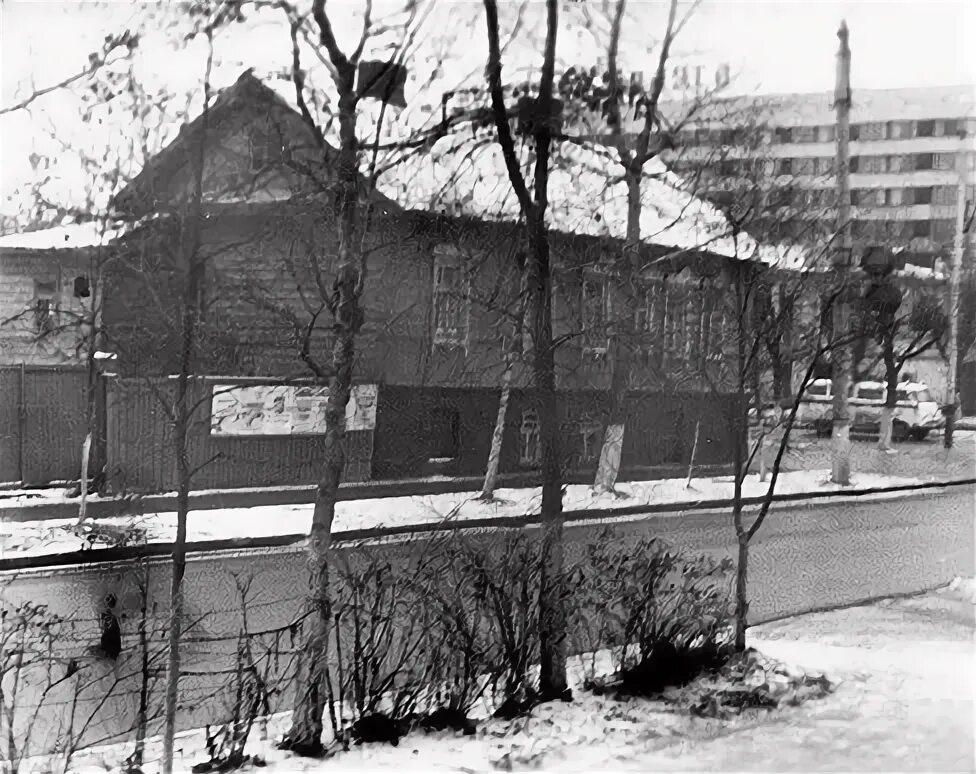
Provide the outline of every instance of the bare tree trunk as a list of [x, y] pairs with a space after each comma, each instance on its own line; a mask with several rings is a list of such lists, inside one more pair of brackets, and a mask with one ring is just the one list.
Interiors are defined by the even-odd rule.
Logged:
[[897, 405], [897, 388], [899, 373], [894, 352], [894, 340], [893, 333], [890, 329], [882, 333], [882, 344], [885, 369], [886, 389], [885, 404], [881, 413], [879, 436], [879, 448], [884, 451], [893, 451], [893, 421], [895, 409]]
[[566, 618], [562, 590], [563, 543], [562, 474], [559, 454], [558, 419], [552, 320], [552, 276], [546, 214], [548, 206], [548, 183], [552, 136], [552, 98], [558, 25], [558, 0], [546, 0], [547, 19], [545, 48], [539, 82], [539, 95], [535, 103], [537, 112], [533, 135], [535, 150], [533, 193], [529, 192], [515, 150], [501, 81], [501, 48], [496, 0], [483, 0], [486, 13], [489, 50], [486, 73], [491, 95], [493, 118], [509, 179], [525, 217], [529, 248], [525, 267], [528, 307], [533, 348], [533, 370], [542, 462], [542, 529], [540, 599], [540, 692], [544, 700], [569, 697], [566, 672]]
[[747, 322], [747, 310], [743, 285], [742, 266], [736, 269], [735, 280], [736, 314], [737, 323], [736, 338], [737, 361], [736, 374], [736, 398], [732, 423], [734, 484], [732, 504], [732, 520], [737, 539], [738, 551], [736, 567], [736, 600], [734, 645], [737, 652], [744, 652], [748, 608], [747, 597], [748, 545], [748, 532], [743, 523], [743, 482], [746, 474], [747, 457], [744, 453], [748, 442], [748, 401], [746, 395], [746, 361], [747, 357], [746, 336], [749, 329]]
[[80, 475], [80, 494], [79, 515], [78, 519], [79, 523], [84, 522], [87, 516], [88, 478], [88, 471], [91, 447], [92, 443], [92, 434], [90, 430], [86, 435], [82, 447], [82, 457]]
[[662, 42], [651, 92], [644, 101], [644, 124], [637, 136], [634, 151], [626, 151], [620, 134], [621, 126], [618, 97], [620, 86], [617, 82], [617, 56], [626, 0], [617, 0], [611, 26], [608, 57], [610, 125], [612, 139], [616, 143], [627, 187], [627, 216], [625, 244], [622, 257], [621, 312], [617, 317], [612, 334], [610, 405], [594, 486], [595, 491], [613, 492], [619, 475], [625, 432], [625, 408], [624, 395], [630, 382], [634, 336], [635, 293], [640, 281], [641, 214], [642, 210], [641, 186], [644, 165], [661, 151], [663, 144], [658, 136], [652, 145], [651, 135], [657, 120], [657, 107], [664, 85], [665, 69], [676, 32], [677, 0], [671, 0], [666, 31]]
[[496, 487], [502, 446], [510, 396], [513, 365], [513, 360], [512, 356], [507, 356], [503, 375], [498, 410], [494, 427], [485, 476], [480, 499], [487, 501], [493, 500]]
[[210, 88], [213, 54], [213, 31], [208, 29], [207, 36], [209, 47], [204, 85], [202, 127], [195, 160], [195, 184], [189, 209], [184, 208], [179, 225], [178, 257], [186, 273], [180, 304], [180, 352], [176, 399], [173, 413], [174, 425], [173, 446], [176, 459], [178, 480], [177, 493], [177, 530], [172, 552], [167, 672], [165, 695], [165, 721], [163, 745], [163, 774], [172, 774], [174, 742], [179, 701], [180, 659], [184, 597], [183, 586], [186, 563], [186, 541], [191, 481], [194, 472], [189, 456], [188, 439], [194, 406], [190, 393], [190, 379], [195, 363], [204, 264], [200, 254], [203, 184], [203, 177], [209, 127]]
[[331, 306], [336, 334], [332, 355], [333, 374], [330, 380], [325, 416], [327, 427], [324, 442], [324, 465], [318, 485], [307, 546], [309, 578], [306, 607], [309, 615], [308, 634], [300, 665], [291, 725], [279, 747], [312, 757], [322, 753], [323, 715], [327, 698], [326, 674], [329, 636], [332, 620], [332, 609], [329, 578], [329, 558], [336, 501], [345, 463], [345, 413], [352, 386], [355, 337], [362, 324], [361, 298], [363, 274], [357, 241], [359, 180], [355, 79], [357, 66], [337, 49], [323, 3], [316, 2], [314, 13], [321, 37], [336, 71], [334, 76], [339, 94], [339, 140], [337, 195], [338, 223], [338, 262]]

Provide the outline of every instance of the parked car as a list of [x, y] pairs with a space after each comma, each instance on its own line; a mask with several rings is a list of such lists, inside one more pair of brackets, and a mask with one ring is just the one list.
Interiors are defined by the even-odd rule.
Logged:
[[[898, 440], [912, 439], [923, 440], [932, 430], [943, 428], [945, 421], [939, 405], [933, 398], [926, 384], [914, 382], [901, 382], [897, 389], [897, 402], [893, 417], [893, 439]], [[880, 431], [881, 417], [886, 398], [886, 383], [875, 381], [862, 381], [851, 386], [849, 401], [852, 420], [851, 429], [857, 432], [876, 433]], [[831, 434], [833, 394], [831, 379], [817, 379], [809, 386], [797, 412], [797, 423], [806, 426], [812, 426], [821, 438]]]

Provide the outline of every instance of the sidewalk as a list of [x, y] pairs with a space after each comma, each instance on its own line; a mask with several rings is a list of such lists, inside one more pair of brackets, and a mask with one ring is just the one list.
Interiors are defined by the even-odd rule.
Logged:
[[[38, 488], [11, 488], [0, 491], [0, 521], [30, 521], [50, 519], [74, 519], [78, 513], [80, 498], [67, 496], [76, 483], [60, 485]], [[483, 475], [458, 477], [438, 476], [419, 478], [344, 483], [340, 485], [339, 501], [460, 493], [481, 489]], [[239, 508], [279, 505], [308, 504], [314, 502], [316, 486], [309, 484], [226, 489], [195, 490], [190, 493], [191, 510]], [[116, 496], [104, 497], [93, 495], [88, 498], [87, 511], [89, 516], [96, 519], [109, 518], [123, 514], [149, 514], [173, 510], [176, 506], [176, 492], [137, 496], [129, 502]], [[683, 466], [670, 465], [623, 470], [621, 480], [656, 480], [684, 472]], [[510, 488], [532, 487], [538, 479], [538, 472], [500, 474], [499, 486]], [[719, 475], [732, 469], [726, 465], [711, 465], [698, 467], [695, 474], [704, 477]], [[564, 477], [565, 483], [576, 484], [592, 481], [592, 474], [568, 472]]]
[[[412, 526], [433, 524], [448, 519], [473, 523], [485, 520], [523, 519], [538, 513], [541, 502], [541, 488], [499, 489], [495, 503], [477, 501], [478, 491], [350, 500], [338, 503], [332, 533], [378, 529], [408, 529]], [[685, 479], [665, 479], [619, 484], [619, 496], [607, 495], [594, 496], [588, 485], [570, 485], [565, 488], [563, 507], [569, 515], [596, 511], [592, 517], [618, 512], [726, 507], [733, 494], [732, 477], [694, 479], [689, 489]], [[247, 508], [192, 510], [189, 516], [187, 540], [191, 543], [280, 538], [282, 544], [298, 542], [307, 533], [314, 505], [309, 504], [265, 505]], [[84, 535], [76, 531], [74, 518], [8, 522], [0, 517], [0, 560], [74, 553], [89, 547]], [[101, 518], [94, 523], [104, 536], [91, 542], [94, 549], [117, 545], [119, 536], [127, 534], [129, 546], [170, 544], [175, 537], [176, 515], [172, 510]], [[787, 472], [780, 475], [775, 492], [779, 496], [852, 492], [869, 489], [923, 485], [922, 479], [863, 473], [856, 474], [849, 488], [828, 483], [828, 470]], [[746, 498], [759, 498], [765, 494], [769, 485], [750, 474], [744, 483], [743, 493]]]
[[[379, 743], [359, 745], [326, 761], [300, 758], [276, 749], [275, 742], [289, 725], [287, 713], [254, 726], [247, 752], [263, 756], [268, 774], [291, 772], [468, 772], [476, 774], [529, 769], [542, 772], [647, 771], [883, 772], [887, 771], [970, 772], [974, 770], [974, 704], [971, 688], [974, 677], [974, 582], [958, 578], [953, 584], [930, 593], [852, 608], [805, 615], [748, 629], [748, 645], [766, 656], [808, 673], [823, 673], [836, 687], [827, 697], [769, 711], [750, 710], [726, 720], [696, 718], [681, 704], [592, 694], [582, 689], [570, 662], [574, 702], [544, 704], [516, 721], [483, 721], [477, 735], [462, 737], [451, 732], [410, 734], [396, 747]], [[118, 745], [78, 753], [72, 772], [116, 771], [131, 747]], [[180, 735], [177, 740], [178, 771], [208, 760], [202, 730]], [[149, 774], [159, 771], [159, 740], [148, 740], [143, 769]]]

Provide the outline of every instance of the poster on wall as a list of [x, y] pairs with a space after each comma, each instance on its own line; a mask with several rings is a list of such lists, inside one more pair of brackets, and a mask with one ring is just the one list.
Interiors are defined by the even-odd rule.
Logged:
[[[214, 385], [212, 393], [211, 436], [268, 436], [325, 434], [327, 427], [325, 412], [329, 391], [327, 387], [317, 386], [246, 385]], [[346, 430], [375, 430], [377, 385], [354, 385], [346, 409]]]

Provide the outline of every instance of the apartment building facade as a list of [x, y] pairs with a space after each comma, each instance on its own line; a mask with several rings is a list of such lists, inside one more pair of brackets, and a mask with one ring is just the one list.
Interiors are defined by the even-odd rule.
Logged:
[[[967, 218], [976, 204], [976, 90], [972, 85], [926, 89], [854, 90], [850, 124], [851, 189], [854, 245], [882, 244], [900, 252], [909, 264], [932, 267], [949, 260], [957, 233], [960, 181], [964, 182]], [[702, 169], [703, 178], [716, 182], [737, 177], [743, 164], [761, 161], [770, 180], [795, 187], [790, 203], [794, 212], [833, 222], [835, 194], [834, 162], [836, 141], [832, 92], [737, 98], [701, 108], [689, 116], [689, 106], [675, 103], [663, 106], [663, 112], [682, 126], [668, 160], [679, 170]], [[974, 270], [973, 228], [967, 233], [964, 269]], [[759, 137], [752, 143], [741, 143], [740, 124], [756, 128]], [[637, 131], [636, 121], [629, 129]]]

